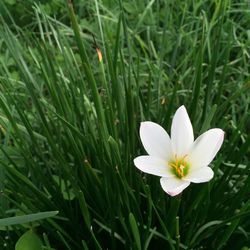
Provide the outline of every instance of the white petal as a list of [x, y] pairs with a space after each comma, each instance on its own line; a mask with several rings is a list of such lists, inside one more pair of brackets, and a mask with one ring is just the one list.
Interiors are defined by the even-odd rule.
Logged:
[[192, 148], [189, 153], [188, 157], [192, 167], [197, 168], [195, 167], [207, 166], [213, 159], [219, 150], [223, 142], [224, 138], [224, 131], [220, 129], [216, 128], [209, 130], [198, 137], [195, 141]]
[[175, 154], [180, 157], [185, 155], [186, 154], [187, 154], [193, 143], [194, 139], [192, 124], [191, 123], [185, 107], [181, 106], [182, 107], [179, 107], [175, 114], [173, 118], [171, 129], [171, 140], [174, 154]]
[[146, 173], [151, 174], [158, 176], [165, 177], [169, 177], [174, 176], [174, 173], [172, 173], [171, 169], [168, 165], [167, 161], [151, 156], [140, 156], [136, 158], [135, 157], [134, 162], [135, 166], [142, 171]]
[[196, 183], [208, 182], [209, 181], [213, 178], [214, 174], [213, 170], [209, 167], [202, 167], [193, 171], [187, 175], [184, 179], [191, 182]]
[[169, 160], [172, 155], [171, 144], [171, 142], [169, 136], [165, 130], [159, 125], [155, 123], [151, 122], [142, 122], [140, 128], [140, 137], [143, 145], [145, 149], [149, 155], [158, 157], [167, 160]]
[[161, 185], [164, 191], [170, 195], [173, 196], [180, 194], [184, 189], [190, 185], [190, 183], [191, 182], [180, 179], [176, 178], [178, 177], [168, 178], [162, 177], [160, 180]]

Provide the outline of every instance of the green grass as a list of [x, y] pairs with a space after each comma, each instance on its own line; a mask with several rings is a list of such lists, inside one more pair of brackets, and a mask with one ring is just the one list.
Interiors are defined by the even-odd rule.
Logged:
[[[245, 246], [250, 248], [250, 218], [249, 123], [250, 85], [249, 68], [250, 34], [249, 27], [250, 15], [248, 2], [223, 0], [213, 1], [182, 1], [138, 0], [130, 1], [97, 0], [88, 2], [82, 1], [77, 5], [65, 4], [63, 13], [69, 13], [63, 22], [48, 15], [36, 4], [32, 14], [33, 25], [19, 27], [17, 23], [7, 24], [2, 18], [0, 30], [0, 136], [1, 140], [0, 167], [0, 213], [2, 218], [48, 211], [60, 211], [57, 216], [33, 223], [0, 227], [0, 248], [7, 243], [6, 249], [14, 249], [15, 242], [30, 228], [34, 229], [43, 242], [44, 249], [178, 249], [180, 233], [180, 249], [241, 249]], [[159, 178], [141, 173], [134, 167], [133, 158], [144, 153], [138, 133], [140, 122], [147, 120], [157, 122], [170, 131], [172, 117], [176, 109], [182, 104], [186, 106], [193, 124], [195, 136], [213, 127], [222, 128], [226, 133], [225, 141], [212, 166], [216, 176], [209, 183], [193, 184], [183, 192], [182, 197], [169, 197], [160, 187]], [[94, 36], [103, 55], [103, 61], [99, 63], [92, 35]]]

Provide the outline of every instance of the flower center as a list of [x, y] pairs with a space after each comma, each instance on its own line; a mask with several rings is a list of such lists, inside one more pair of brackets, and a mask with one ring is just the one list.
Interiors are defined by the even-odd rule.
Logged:
[[169, 165], [172, 169], [173, 173], [180, 179], [188, 174], [189, 166], [189, 164], [185, 159], [187, 155], [186, 155], [181, 158], [177, 158], [177, 156], [175, 156], [175, 160], [170, 162]]

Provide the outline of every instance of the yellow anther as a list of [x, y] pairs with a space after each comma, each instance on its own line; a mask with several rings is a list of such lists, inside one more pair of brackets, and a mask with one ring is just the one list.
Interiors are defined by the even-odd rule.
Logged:
[[182, 156], [184, 157], [179, 158], [178, 159], [176, 155], [175, 156], [175, 160], [169, 163], [169, 165], [172, 169], [175, 175], [179, 178], [181, 178], [187, 175], [189, 167], [189, 165], [187, 161], [184, 159], [188, 156], [186, 155]]

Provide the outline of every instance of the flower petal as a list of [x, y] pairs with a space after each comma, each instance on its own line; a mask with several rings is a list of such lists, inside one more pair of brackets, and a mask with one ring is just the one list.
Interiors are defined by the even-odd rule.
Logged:
[[175, 154], [180, 157], [183, 156], [188, 153], [188, 151], [192, 145], [194, 140], [193, 129], [187, 112], [185, 106], [180, 106], [182, 107], [179, 107], [175, 114], [173, 118], [171, 129], [171, 140], [174, 153]]
[[158, 176], [165, 177], [169, 177], [174, 176], [174, 173], [171, 172], [171, 168], [169, 167], [167, 162], [165, 160], [161, 159], [151, 156], [140, 156], [136, 158], [135, 157], [134, 162], [135, 166], [142, 171], [146, 173], [151, 174]]
[[149, 155], [158, 157], [162, 159], [169, 160], [172, 154], [171, 143], [169, 136], [165, 130], [159, 125], [155, 123], [146, 121], [148, 122], [142, 122], [140, 128], [140, 137], [143, 145], [145, 149]]
[[214, 174], [213, 170], [209, 167], [202, 167], [193, 171], [187, 175], [184, 179], [191, 182], [196, 183], [201, 183], [210, 181], [213, 178]]
[[185, 180], [179, 179], [175, 177], [171, 178], [168, 178], [162, 177], [160, 180], [161, 185], [164, 191], [170, 195], [173, 196], [180, 194], [184, 189], [190, 185], [190, 182]]
[[219, 150], [223, 142], [224, 138], [224, 131], [220, 129], [216, 128], [209, 130], [198, 137], [195, 141], [192, 148], [189, 153], [188, 157], [190, 161], [192, 166], [196, 168], [196, 167], [207, 166], [209, 165]]

